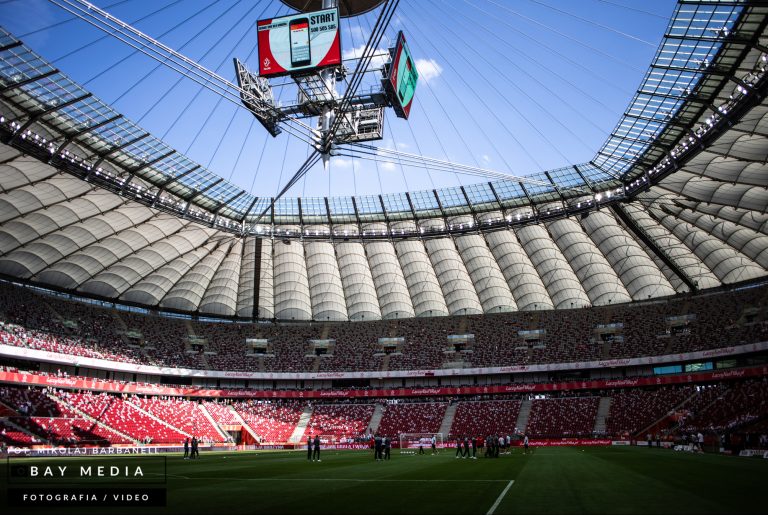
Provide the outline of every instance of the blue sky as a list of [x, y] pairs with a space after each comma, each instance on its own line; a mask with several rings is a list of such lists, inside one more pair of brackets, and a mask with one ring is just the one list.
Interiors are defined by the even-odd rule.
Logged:
[[[397, 31], [404, 30], [421, 75], [409, 121], [397, 118], [391, 110], [387, 113], [384, 139], [377, 145], [516, 175], [525, 175], [590, 160], [614, 127], [641, 80], [657, 48], [675, 6], [673, 0], [485, 0], [402, 0], [381, 47], [393, 46]], [[47, 0], [11, 0], [0, 3], [0, 23], [55, 66], [169, 145], [244, 189], [260, 196], [273, 196], [307, 157], [307, 145], [285, 134], [272, 139], [247, 111], [221, 99], [198, 85], [79, 20], [61, 23], [72, 16]], [[238, 57], [257, 70], [255, 21], [290, 12], [277, 0], [99, 0], [93, 3], [234, 82], [232, 57]], [[287, 195], [304, 197], [383, 193], [479, 183], [478, 177], [335, 156], [328, 172], [317, 166]], [[346, 57], [363, 47], [378, 10], [365, 16], [342, 21], [342, 45]], [[286, 87], [274, 89], [288, 98], [295, 93]]]

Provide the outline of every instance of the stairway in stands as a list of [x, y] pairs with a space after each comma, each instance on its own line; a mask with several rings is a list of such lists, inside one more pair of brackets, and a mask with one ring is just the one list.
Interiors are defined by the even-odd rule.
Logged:
[[448, 439], [458, 405], [458, 401], [450, 404], [447, 408], [442, 422], [438, 433], [442, 433], [444, 441]]
[[303, 412], [300, 417], [299, 421], [288, 441], [291, 443], [299, 443], [304, 435], [306, 428], [311, 418], [312, 412], [313, 411], [311, 406], [306, 406]]
[[526, 431], [528, 421], [531, 409], [532, 403], [531, 399], [524, 399], [522, 402], [516, 423], [516, 427], [517, 427], [519, 431], [524, 432]]
[[184, 435], [191, 438], [193, 435], [169, 423], [163, 419], [144, 409], [139, 406], [135, 403], [129, 399], [123, 401], [132, 408], [140, 412], [144, 415]]
[[254, 440], [259, 441], [260, 437], [256, 433], [254, 430], [236, 410], [233, 406], [229, 406], [228, 408], [231, 412], [236, 420], [241, 424], [242, 428], [246, 430], [251, 436]]
[[612, 401], [612, 397], [601, 397], [598, 407], [595, 423], [593, 431], [595, 433], [601, 434], [605, 433], [606, 429], [606, 419], [609, 413]]
[[200, 403], [198, 407], [202, 414], [208, 419], [211, 424], [213, 428], [215, 428], [225, 441], [228, 441], [230, 438], [229, 434], [220, 427], [220, 426], [206, 408], [204, 404]]
[[377, 431], [384, 413], [384, 406], [380, 402], [375, 404], [374, 412], [370, 420], [368, 429], [370, 432], [375, 434]]

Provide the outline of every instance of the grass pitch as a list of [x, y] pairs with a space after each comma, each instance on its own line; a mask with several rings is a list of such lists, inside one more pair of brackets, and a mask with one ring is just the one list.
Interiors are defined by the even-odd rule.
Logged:
[[[305, 452], [203, 453], [200, 460], [186, 460], [174, 455], [167, 459], [167, 508], [110, 508], [109, 512], [148, 515], [164, 513], [388, 514], [490, 514], [495, 515], [529, 513], [749, 513], [764, 512], [768, 460], [711, 455], [696, 455], [668, 450], [627, 447], [594, 447], [590, 448], [538, 448], [534, 454], [523, 455], [519, 449], [495, 459], [454, 459], [454, 453], [446, 449], [439, 456], [400, 455], [394, 451], [390, 462], [375, 462], [371, 451], [323, 451], [322, 462], [308, 462]], [[48, 508], [23, 512], [104, 513], [103, 508]]]

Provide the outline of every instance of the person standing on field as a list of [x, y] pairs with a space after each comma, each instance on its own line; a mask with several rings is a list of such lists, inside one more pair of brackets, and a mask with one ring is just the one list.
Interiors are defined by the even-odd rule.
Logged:
[[320, 463], [320, 440], [319, 435], [315, 435], [314, 442], [314, 448], [313, 459]]

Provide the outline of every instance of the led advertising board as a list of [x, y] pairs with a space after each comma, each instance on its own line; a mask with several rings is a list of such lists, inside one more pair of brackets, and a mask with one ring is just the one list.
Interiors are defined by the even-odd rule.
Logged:
[[407, 45], [404, 34], [401, 30], [398, 34], [397, 41], [385, 84], [385, 88], [395, 111], [398, 117], [407, 119], [410, 112], [415, 92], [418, 77], [418, 73], [417, 69]]
[[266, 77], [277, 76], [312, 70], [341, 64], [340, 26], [338, 8], [298, 14], [277, 18], [261, 20], [257, 22], [259, 65], [259, 75]]

